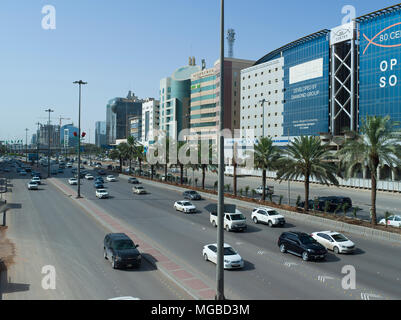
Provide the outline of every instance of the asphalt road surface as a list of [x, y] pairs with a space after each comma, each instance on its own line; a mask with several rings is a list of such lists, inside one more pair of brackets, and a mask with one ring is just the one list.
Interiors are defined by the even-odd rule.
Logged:
[[[114, 270], [108, 261], [103, 258], [103, 239], [107, 231], [84, 212], [57, 189], [45, 181], [38, 191], [27, 191], [26, 184], [30, 176], [20, 177], [13, 173], [7, 175], [14, 178], [10, 181], [13, 189], [11, 202], [21, 204], [21, 209], [14, 209], [8, 215], [7, 220], [9, 227], [7, 231], [7, 237], [16, 245], [16, 255], [13, 263], [6, 272], [1, 272], [0, 285], [0, 299], [10, 300], [45, 299], [108, 299], [117, 297], [128, 296], [143, 299], [191, 299], [189, 295], [166, 278], [150, 264], [144, 261], [140, 269], [120, 270]], [[55, 266], [56, 276], [56, 289], [45, 290], [42, 286], [42, 280], [46, 274], [42, 274], [43, 266]]]
[[[262, 225], [254, 225], [250, 219], [250, 212], [243, 211], [248, 220], [248, 230], [243, 233], [225, 232], [225, 242], [231, 244], [245, 260], [244, 270], [225, 271], [225, 279], [226, 297], [234, 299], [401, 299], [401, 260], [399, 256], [401, 244], [368, 239], [350, 234], [346, 234], [356, 243], [357, 249], [353, 255], [336, 255], [330, 252], [324, 262], [303, 262], [300, 258], [287, 254], [280, 253], [277, 244], [277, 240], [281, 232], [288, 230], [300, 230], [308, 233], [319, 231], [306, 224], [293, 221], [287, 217], [287, 225], [283, 228], [272, 228]], [[203, 261], [201, 250], [204, 245], [216, 242], [216, 229], [212, 227], [209, 221], [209, 216], [204, 207], [212, 201], [204, 200], [194, 203], [200, 211], [196, 214], [186, 215], [173, 209], [174, 202], [183, 198], [179, 192], [167, 190], [163, 185], [153, 186], [144, 180], [143, 184], [150, 194], [144, 195], [133, 195], [131, 189], [132, 185], [128, 184], [126, 179], [120, 177], [117, 182], [104, 183], [112, 197], [100, 200], [96, 198], [92, 181], [84, 180], [81, 189], [82, 195], [88, 199], [92, 200], [112, 216], [118, 219], [128, 226], [143, 233], [157, 243], [162, 252], [186, 267], [190, 271], [197, 274], [214, 288], [216, 266], [211, 263]], [[352, 265], [356, 271], [356, 289], [344, 290], [341, 279], [345, 276], [342, 272], [343, 266]], [[67, 185], [67, 178], [71, 176], [68, 168], [64, 174], [55, 176]]]

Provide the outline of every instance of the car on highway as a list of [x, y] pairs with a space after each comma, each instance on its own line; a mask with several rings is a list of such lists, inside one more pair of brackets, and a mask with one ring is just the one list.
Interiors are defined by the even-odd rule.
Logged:
[[135, 244], [126, 234], [122, 233], [110, 233], [105, 236], [104, 241], [104, 258], [110, 260], [113, 269], [122, 268], [140, 267], [142, 259], [142, 257], [138, 249], [139, 245], [135, 245]]
[[116, 176], [111, 175], [108, 175], [106, 178], [107, 181], [110, 182], [116, 182], [117, 181], [115, 177]]
[[104, 183], [104, 179], [100, 176], [97, 176], [95, 179], [95, 181], [99, 181], [103, 183]]
[[[274, 192], [274, 186], [265, 186], [265, 193], [266, 195], [271, 194], [275, 193]], [[259, 186], [258, 188], [254, 189], [254, 192], [259, 195], [262, 195], [263, 193], [263, 186]]]
[[[224, 269], [236, 269], [244, 267], [244, 261], [240, 255], [228, 244], [224, 242]], [[213, 244], [209, 244], [204, 246], [202, 252], [203, 257], [205, 261], [210, 261], [217, 264], [217, 244], [215, 243]]]
[[[227, 232], [234, 231], [244, 231], [247, 229], [246, 218], [235, 206], [229, 205], [225, 205], [224, 212], [224, 228]], [[214, 227], [218, 227], [217, 210], [215, 205], [214, 209], [210, 211], [210, 222]]]
[[72, 168], [72, 163], [70, 162], [69, 161], [66, 165], [67, 168]]
[[100, 199], [107, 198], [109, 198], [109, 194], [107, 190], [105, 189], [97, 189], [96, 192], [96, 197]]
[[138, 184], [140, 183], [138, 179], [134, 177], [130, 177], [129, 179], [128, 177], [128, 183], [133, 184]]
[[30, 181], [30, 182], [27, 183], [27, 186], [28, 190], [38, 190], [38, 183]]
[[60, 168], [56, 171], [59, 173], [64, 173], [64, 170], [61, 168]]
[[193, 200], [200, 200], [202, 199], [201, 195], [197, 192], [193, 190], [186, 190], [188, 191], [184, 191], [183, 195], [184, 199]]
[[41, 179], [38, 177], [36, 176], [32, 178], [31, 181], [32, 182], [37, 183], [39, 186], [41, 183]]
[[318, 232], [313, 232], [311, 235], [315, 240], [326, 248], [326, 249], [334, 251], [335, 254], [342, 253], [350, 253], [354, 252], [355, 248], [355, 244], [350, 240], [342, 234], [337, 232], [331, 231], [320, 231]]
[[[392, 215], [388, 217], [387, 221], [387, 225], [395, 227], [401, 227], [401, 216], [399, 215]], [[379, 224], [386, 225], [386, 219], [384, 218], [379, 221]]]
[[133, 186], [132, 189], [133, 193], [138, 194], [146, 194], [147, 192], [144, 188], [144, 187], [140, 185], [141, 186]]
[[88, 174], [85, 175], [85, 179], [89, 180], [93, 180], [94, 178], [94, 176], [93, 175], [88, 173]]
[[103, 183], [99, 181], [95, 181], [94, 184], [94, 188], [97, 189], [104, 189], [104, 187]]
[[178, 201], [174, 203], [174, 208], [178, 211], [180, 211], [186, 213], [194, 213], [197, 211], [195, 206], [189, 201], [185, 200], [181, 200], [183, 201]]
[[278, 245], [281, 253], [285, 253], [287, 252], [301, 257], [305, 261], [312, 260], [312, 259], [316, 260], [320, 259], [321, 260], [325, 259], [327, 253], [327, 249], [319, 243], [312, 237], [306, 233], [302, 232], [294, 231], [288, 231], [281, 234], [278, 240]]
[[72, 185], [77, 185], [78, 183], [78, 179], [76, 178], [70, 178], [68, 181], [69, 184]]
[[274, 209], [266, 207], [256, 207], [258, 208], [254, 208], [251, 214], [251, 218], [255, 224], [262, 223], [266, 224], [270, 227], [277, 226], [284, 226], [286, 222], [284, 216], [281, 215]]
[[24, 176], [28, 175], [27, 174], [27, 172], [26, 171], [22, 169], [22, 170], [19, 171], [19, 175]]

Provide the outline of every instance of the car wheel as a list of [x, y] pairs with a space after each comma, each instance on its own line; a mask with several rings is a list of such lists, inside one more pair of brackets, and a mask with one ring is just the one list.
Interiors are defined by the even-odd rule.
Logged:
[[228, 232], [230, 232], [230, 229], [228, 225], [226, 225], [225, 230]]
[[302, 258], [304, 261], [308, 261], [309, 260], [309, 256], [307, 252], [305, 250], [302, 254]]
[[116, 269], [117, 268], [114, 257], [112, 257], [111, 260], [111, 264], [113, 269]]
[[254, 216], [253, 221], [256, 225], [258, 222], [258, 221], [257, 217], [255, 217]]
[[284, 244], [281, 244], [279, 248], [280, 248], [280, 252], [285, 253], [286, 253], [286, 249]]
[[270, 227], [273, 227], [273, 224], [271, 220], [268, 222], [268, 226]]
[[333, 249], [333, 250], [335, 254], [339, 254], [340, 251], [338, 247], [336, 245]]
[[205, 252], [204, 256], [204, 260], [207, 261], [209, 260], [207, 255]]
[[216, 222], [214, 220], [212, 223], [213, 227], [217, 227]]
[[104, 259], [106, 259], [107, 261], [108, 257], [107, 259], [107, 254], [105, 248], [104, 249]]

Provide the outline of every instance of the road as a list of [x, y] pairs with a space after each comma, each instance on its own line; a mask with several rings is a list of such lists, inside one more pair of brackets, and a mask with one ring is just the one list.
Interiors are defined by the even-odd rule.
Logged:
[[[364, 299], [368, 298], [393, 299], [401, 299], [401, 262], [399, 258], [401, 244], [368, 239], [354, 235], [347, 235], [357, 244], [357, 251], [352, 255], [336, 255], [330, 252], [325, 262], [304, 262], [297, 257], [279, 252], [277, 245], [277, 239], [281, 232], [287, 230], [299, 230], [309, 233], [317, 230], [306, 224], [293, 221], [287, 217], [287, 225], [283, 228], [270, 228], [266, 226], [250, 224], [245, 233], [225, 233], [225, 241], [237, 249], [245, 261], [245, 269], [236, 271], [225, 271], [226, 297], [233, 299]], [[124, 178], [120, 177], [117, 182], [105, 184], [112, 198], [100, 200], [96, 198], [92, 181], [84, 181], [81, 190], [84, 197], [93, 201], [112, 216], [118, 219], [128, 226], [152, 239], [165, 254], [186, 267], [190, 271], [197, 274], [213, 288], [215, 279], [215, 265], [203, 261], [201, 253], [203, 245], [216, 242], [216, 230], [210, 225], [209, 216], [204, 207], [212, 201], [205, 200], [195, 202], [201, 212], [191, 215], [185, 215], [174, 210], [173, 203], [181, 198], [180, 193], [166, 189], [163, 185], [155, 186], [144, 179], [143, 184], [148, 191], [149, 195], [132, 195], [131, 187]], [[341, 273], [343, 266], [352, 265], [356, 269], [357, 285], [356, 290], [344, 290], [340, 284], [344, 275]], [[66, 184], [70, 175], [68, 169], [64, 175], [57, 175], [57, 179]], [[243, 211], [250, 222], [250, 211]]]
[[[16, 256], [13, 263], [6, 272], [1, 273], [0, 299], [8, 300], [55, 299], [66, 299], [71, 300], [92, 299], [101, 300], [124, 296], [130, 296], [142, 299], [190, 299], [191, 297], [173, 283], [165, 278], [161, 272], [145, 261], [140, 269], [122, 270], [113, 270], [109, 262], [103, 258], [103, 239], [107, 231], [80, 208], [51, 184], [43, 184], [38, 191], [28, 191], [26, 187], [27, 177], [16, 177], [14, 172], [11, 176], [12, 196], [11, 202], [21, 204], [21, 209], [11, 211], [7, 219], [8, 224], [7, 237], [16, 245]], [[43, 290], [42, 285], [43, 276], [42, 268], [49, 265], [55, 267], [56, 275], [56, 289]]]

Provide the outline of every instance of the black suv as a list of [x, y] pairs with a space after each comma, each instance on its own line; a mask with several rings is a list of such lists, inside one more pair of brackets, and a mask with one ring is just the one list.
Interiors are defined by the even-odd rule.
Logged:
[[326, 248], [320, 244], [308, 234], [301, 232], [292, 231], [290, 232], [285, 232], [281, 234], [278, 240], [278, 245], [282, 253], [288, 252], [296, 255], [301, 256], [304, 261], [307, 261], [311, 259], [321, 259], [321, 260], [325, 259], [327, 252]]
[[200, 194], [195, 191], [191, 190], [192, 191], [186, 191], [183, 193], [184, 199], [195, 200], [200, 200], [202, 199]]
[[141, 264], [141, 255], [137, 248], [140, 245], [135, 245], [133, 241], [124, 233], [110, 233], [105, 236], [104, 241], [104, 259], [110, 259], [112, 267], [115, 269], [120, 268], [139, 267]]

